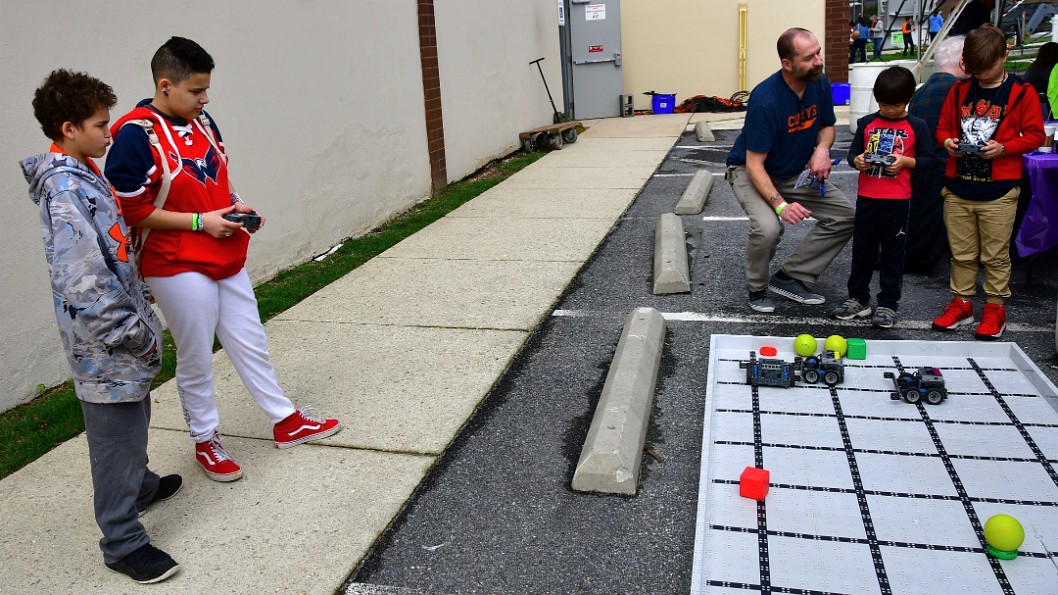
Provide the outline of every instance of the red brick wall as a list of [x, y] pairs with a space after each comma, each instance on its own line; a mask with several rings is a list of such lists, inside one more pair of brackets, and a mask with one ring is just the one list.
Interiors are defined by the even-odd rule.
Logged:
[[425, 103], [424, 107], [428, 147], [431, 170], [431, 194], [435, 195], [447, 186], [447, 178], [441, 97], [433, 0], [417, 0], [419, 37], [422, 77]]
[[823, 46], [827, 77], [832, 82], [848, 82], [849, 33], [850, 29], [848, 24], [851, 17], [848, 0], [826, 0], [825, 9], [825, 15], [826, 31]]

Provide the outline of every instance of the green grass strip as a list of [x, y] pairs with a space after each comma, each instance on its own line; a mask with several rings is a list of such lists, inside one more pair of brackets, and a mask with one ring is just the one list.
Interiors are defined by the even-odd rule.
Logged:
[[[346, 240], [341, 248], [320, 262], [312, 261], [286, 269], [255, 289], [262, 319], [267, 320], [284, 311], [410, 236], [534, 162], [545, 154], [541, 152], [526, 154], [519, 152], [510, 157], [494, 162], [467, 180], [450, 185], [437, 196], [425, 201], [361, 237]], [[83, 416], [71, 380], [49, 390], [42, 388], [40, 397], [0, 415], [0, 478], [8, 476], [84, 430]], [[173, 378], [175, 371], [175, 347], [171, 335], [165, 331], [162, 370], [154, 381], [155, 387]]]

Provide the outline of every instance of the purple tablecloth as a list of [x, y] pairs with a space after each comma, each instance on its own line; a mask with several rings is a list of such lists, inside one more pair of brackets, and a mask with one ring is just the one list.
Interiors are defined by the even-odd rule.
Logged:
[[1058, 245], [1058, 154], [1026, 154], [1024, 158], [1024, 164], [1032, 191], [1032, 197], [1027, 208], [1016, 238], [1016, 244], [1019, 256], [1026, 257], [1036, 253], [1045, 251]]

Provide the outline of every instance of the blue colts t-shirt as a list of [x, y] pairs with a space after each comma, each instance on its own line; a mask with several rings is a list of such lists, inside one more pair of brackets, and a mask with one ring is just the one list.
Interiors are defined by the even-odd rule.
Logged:
[[818, 134], [821, 127], [833, 126], [836, 122], [829, 82], [826, 76], [807, 85], [801, 99], [788, 87], [780, 70], [753, 88], [744, 126], [727, 158], [726, 163], [733, 166], [746, 165], [746, 150], [767, 154], [764, 165], [768, 175], [778, 179], [786, 179], [798, 175], [807, 164], [818, 142]]

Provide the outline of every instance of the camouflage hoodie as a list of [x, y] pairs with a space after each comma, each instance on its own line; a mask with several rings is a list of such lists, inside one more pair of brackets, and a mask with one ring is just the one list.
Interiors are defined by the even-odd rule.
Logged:
[[[161, 362], [161, 324], [145, 296], [143, 282], [138, 278], [129, 240], [129, 232], [107, 180], [76, 159], [58, 152], [24, 158], [20, 165], [29, 184], [29, 197], [38, 206], [46, 258], [49, 266], [55, 311], [62, 342], [72, 369], [78, 398], [91, 403], [135, 402], [146, 397]], [[156, 344], [158, 350], [146, 356]]]

